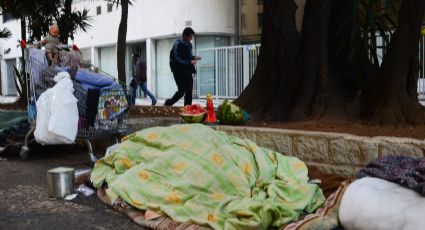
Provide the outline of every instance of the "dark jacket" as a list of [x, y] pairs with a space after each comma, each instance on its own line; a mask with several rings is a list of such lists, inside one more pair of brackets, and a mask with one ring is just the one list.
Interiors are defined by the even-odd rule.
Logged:
[[138, 81], [139, 82], [145, 82], [147, 81], [146, 64], [146, 63], [139, 58], [134, 66], [134, 79]]
[[195, 59], [192, 53], [192, 45], [190, 42], [186, 42], [181, 38], [175, 42], [175, 43], [171, 51], [170, 52], [170, 67], [172, 72], [194, 73], [196, 73], [196, 71], [195, 66], [191, 64], [191, 61]]

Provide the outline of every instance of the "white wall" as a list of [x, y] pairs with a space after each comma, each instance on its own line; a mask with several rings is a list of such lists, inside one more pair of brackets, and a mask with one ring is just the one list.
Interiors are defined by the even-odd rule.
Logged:
[[[150, 40], [148, 47], [151, 55], [147, 57], [147, 62], [150, 64], [148, 72], [148, 84], [155, 92], [157, 83], [156, 75], [157, 70], [156, 55], [156, 41], [160, 39], [175, 37], [180, 36], [183, 29], [187, 26], [186, 22], [191, 22], [191, 26], [198, 35], [221, 35], [234, 36], [236, 32], [235, 24], [235, 0], [136, 0], [129, 8], [127, 39], [128, 43]], [[74, 0], [73, 7], [78, 10], [89, 9], [89, 15], [92, 16], [91, 27], [87, 32], [77, 31], [74, 42], [81, 48], [89, 48], [92, 63], [97, 66], [101, 65], [105, 67], [109, 63], [113, 68], [113, 62], [116, 61], [116, 54], [111, 51], [110, 57], [101, 59], [102, 47], [115, 47], [117, 39], [118, 30], [121, 14], [121, 7], [113, 6], [112, 12], [107, 12], [107, 3], [103, 0]], [[8, 40], [0, 40], [0, 55], [8, 48], [11, 48], [11, 52], [0, 57], [2, 75], [6, 76], [4, 59], [8, 59], [15, 58], [20, 56], [20, 49], [16, 48], [17, 42], [20, 38], [20, 23], [17, 19], [16, 21], [7, 22], [3, 26], [0, 20], [0, 29], [4, 26], [8, 27], [13, 33], [13, 37]], [[96, 15], [96, 6], [101, 6], [102, 11], [100, 15]], [[7, 85], [6, 78], [2, 76], [2, 85], [3, 89]], [[115, 72], [110, 69], [111, 75]]]
[[[180, 35], [185, 26], [186, 21], [192, 21], [192, 26], [198, 34], [221, 34], [234, 35], [236, 30], [235, 25], [235, 5], [234, 0], [137, 0], [129, 8], [127, 42], [144, 40], [148, 38], [162, 38]], [[109, 46], [116, 43], [119, 23], [121, 14], [121, 8], [114, 6], [112, 12], [107, 13], [107, 2], [100, 0], [96, 1], [83, 1], [74, 4], [74, 8], [81, 9], [85, 8], [90, 10], [89, 14], [93, 16], [92, 27], [87, 33], [78, 33], [75, 37], [75, 43], [81, 47], [100, 46]], [[96, 16], [96, 7], [101, 5], [102, 9], [101, 15]]]
[[[12, 32], [12, 36], [8, 39], [0, 39], [0, 52], [1, 78], [2, 94], [7, 95], [12, 93], [8, 91], [8, 75], [12, 74], [14, 73], [8, 73], [7, 69], [6, 60], [16, 59], [16, 58], [21, 56], [21, 50], [17, 48], [18, 42], [20, 39], [20, 20], [15, 20], [4, 23], [3, 24], [2, 19], [0, 19], [0, 29], [7, 28]], [[16, 60], [17, 67], [20, 61]], [[6, 52], [9, 50], [10, 48], [10, 52]]]
[[[0, 25], [0, 29], [7, 28], [12, 32], [12, 36], [8, 39], [0, 39], [0, 51], [3, 56], [4, 59], [8, 59], [15, 58], [21, 55], [21, 50], [17, 48], [18, 42], [19, 39], [20, 41], [20, 20], [12, 20], [14, 21], [9, 21], [3, 24], [1, 21]], [[12, 50], [7, 54], [3, 53], [9, 48]]]

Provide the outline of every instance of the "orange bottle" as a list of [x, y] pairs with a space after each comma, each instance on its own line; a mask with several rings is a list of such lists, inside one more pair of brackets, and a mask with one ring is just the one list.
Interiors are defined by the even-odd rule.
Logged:
[[206, 122], [209, 123], [216, 123], [217, 121], [214, 109], [212, 98], [211, 94], [208, 94], [207, 97], [207, 101], [206, 105], [207, 111], [207, 117]]

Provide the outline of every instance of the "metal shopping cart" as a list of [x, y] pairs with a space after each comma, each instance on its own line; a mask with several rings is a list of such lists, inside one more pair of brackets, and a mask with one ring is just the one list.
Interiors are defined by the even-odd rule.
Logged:
[[[91, 141], [98, 139], [113, 138], [118, 143], [118, 137], [124, 135], [127, 131], [127, 114], [129, 110], [129, 94], [121, 83], [120, 87], [108, 90], [101, 90], [99, 94], [99, 100], [95, 108], [86, 101], [91, 97], [86, 88], [82, 87], [81, 83], [73, 79], [74, 91], [74, 95], [78, 100], [77, 104], [79, 116], [77, 139], [85, 142], [87, 146], [90, 161], [94, 163], [97, 159], [94, 154]], [[28, 111], [31, 128], [25, 137], [24, 146], [21, 148], [20, 155], [21, 160], [26, 160], [30, 151], [29, 144], [34, 141], [34, 133], [36, 126], [36, 120], [37, 116], [36, 103], [42, 93], [55, 85], [53, 79], [58, 72], [57, 68], [49, 66], [46, 59], [42, 57], [43, 53], [39, 50], [32, 48], [26, 48], [24, 57], [26, 62], [27, 85]], [[66, 63], [71, 71], [71, 77], [73, 70], [75, 74], [82, 63], [76, 63], [68, 58]], [[106, 74], [99, 73], [103, 77], [107, 77], [118, 83], [116, 79]], [[66, 54], [64, 55], [59, 58], [65, 58]], [[38, 53], [38, 56], [33, 54]]]

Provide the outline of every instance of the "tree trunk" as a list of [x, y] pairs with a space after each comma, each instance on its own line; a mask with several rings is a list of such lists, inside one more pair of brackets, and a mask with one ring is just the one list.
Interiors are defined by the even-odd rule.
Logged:
[[[293, 0], [266, 0], [264, 4], [264, 24], [262, 36], [262, 44], [257, 68], [252, 80], [235, 103], [244, 108], [253, 114], [254, 119], [277, 120], [291, 120], [306, 119], [312, 115], [311, 109], [318, 93], [325, 88], [327, 71], [327, 31], [331, 1], [307, 1], [305, 8], [303, 28], [301, 34], [297, 32], [295, 22], [296, 5]], [[309, 67], [305, 68], [306, 63]]]
[[320, 120], [324, 119], [333, 121], [365, 118], [380, 124], [412, 124], [425, 123], [425, 115], [418, 101], [416, 87], [418, 76], [418, 47], [422, 20], [424, 15], [425, 0], [403, 0], [400, 11], [399, 25], [381, 67], [368, 61], [367, 52], [358, 52], [355, 57], [350, 57], [353, 20], [346, 22], [347, 15], [351, 15], [357, 1], [322, 0], [324, 1], [307, 0], [301, 33], [296, 33], [294, 17], [296, 7], [293, 0], [266, 0], [264, 4], [264, 24], [262, 36], [262, 45], [256, 71], [250, 83], [235, 102], [252, 114], [254, 119], [290, 121], [310, 119]]
[[[21, 86], [22, 91], [22, 95], [20, 95], [19, 102], [24, 103], [26, 103], [28, 98], [27, 91], [29, 83], [27, 75], [25, 71], [26, 67], [25, 55], [25, 51], [23, 47], [21, 47], [21, 51], [22, 55], [21, 60], [21, 67], [23, 71], [23, 80], [24, 84], [22, 85]], [[25, 17], [21, 17], [20, 21], [21, 27], [21, 40], [27, 41], [27, 30], [26, 19]]]
[[73, 30], [70, 18], [72, 11], [72, 4], [73, 0], [65, 0], [64, 3], [64, 14], [62, 17], [64, 18], [60, 21], [62, 22], [60, 26], [60, 39], [62, 43], [63, 44], [67, 45], [70, 34]]
[[291, 0], [269, 0], [264, 1], [262, 42], [257, 67], [253, 77], [246, 89], [242, 93], [235, 103], [249, 111], [255, 119], [262, 119], [271, 120], [286, 119], [290, 116], [288, 112], [295, 99], [295, 95], [300, 84], [300, 79], [301, 71], [299, 67], [300, 59], [301, 40], [296, 28], [295, 16], [296, 4]]
[[418, 46], [420, 38], [420, 32], [425, 12], [425, 1], [421, 0], [403, 0], [400, 8], [398, 26], [394, 36], [389, 46], [378, 75], [369, 77], [369, 82], [370, 86], [364, 98], [367, 102], [364, 111], [366, 111], [366, 118], [380, 124], [421, 124], [425, 123], [425, 114], [423, 108], [418, 101], [417, 88], [419, 69]]
[[125, 63], [126, 45], [127, 26], [128, 14], [129, 0], [121, 0], [121, 6], [122, 10], [121, 19], [119, 26], [118, 36], [117, 49], [117, 60], [118, 74], [118, 78], [122, 83], [126, 83]]

